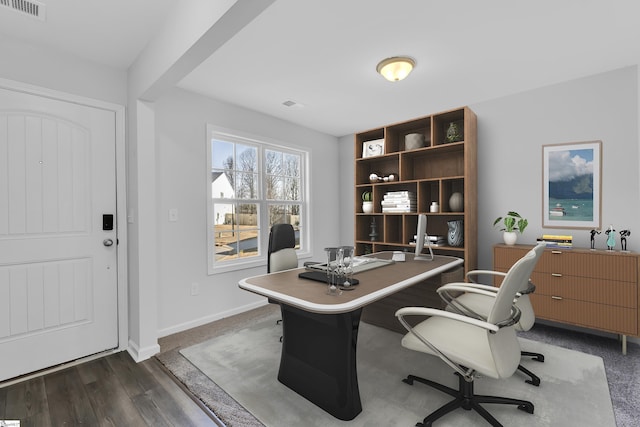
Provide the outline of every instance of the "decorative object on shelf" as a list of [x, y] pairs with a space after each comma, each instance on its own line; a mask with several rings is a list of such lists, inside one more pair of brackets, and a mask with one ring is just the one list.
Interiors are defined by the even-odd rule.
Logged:
[[383, 213], [402, 213], [417, 212], [417, 202], [416, 193], [409, 191], [390, 191], [385, 193], [381, 202], [382, 210]]
[[527, 226], [528, 224], [528, 220], [519, 216], [521, 215], [514, 211], [509, 211], [505, 217], [497, 217], [492, 226], [496, 227], [502, 220], [504, 225], [499, 231], [503, 231], [503, 239], [506, 245], [514, 245], [517, 240], [517, 230], [522, 234]]
[[613, 225], [610, 225], [609, 229], [604, 232], [607, 236], [607, 240], [606, 242], [607, 246], [607, 250], [611, 251], [614, 250], [615, 244], [615, 229], [613, 229]]
[[571, 235], [542, 234], [544, 235], [536, 240], [538, 245], [544, 243], [548, 248], [552, 248], [569, 249], [573, 248], [573, 236]]
[[602, 229], [601, 212], [602, 142], [597, 141], [552, 145], [543, 145], [543, 215], [542, 228]]
[[450, 143], [453, 142], [458, 142], [463, 140], [462, 132], [461, 131], [457, 123], [455, 122], [451, 122], [448, 127], [446, 133], [446, 141]]
[[396, 173], [392, 173], [386, 176], [381, 176], [377, 173], [374, 172], [369, 175], [369, 181], [372, 183], [387, 182], [391, 182], [396, 181], [398, 180], [398, 176]]
[[463, 246], [464, 242], [464, 228], [462, 220], [451, 220], [447, 222], [448, 227], [447, 240], [448, 245], [454, 247], [459, 247]]
[[452, 212], [462, 212], [464, 209], [464, 201], [462, 193], [458, 192], [453, 192], [455, 193], [452, 193], [449, 199], [449, 207]]
[[620, 237], [621, 244], [621, 250], [624, 252], [628, 252], [626, 242], [627, 244], [627, 237], [630, 236], [630, 230], [627, 229], [620, 231], [620, 233], [621, 239]]
[[363, 142], [363, 146], [362, 157], [364, 158], [382, 155], [385, 153], [384, 144], [384, 139], [380, 139], [376, 140], [367, 141]]
[[406, 56], [402, 56], [398, 57], [392, 57], [384, 59], [377, 64], [376, 71], [389, 81], [394, 82], [402, 80], [408, 76], [416, 64], [414, 59]]
[[595, 250], [595, 235], [597, 234], [601, 234], [601, 231], [595, 230], [597, 229], [592, 229], [590, 232], [590, 240], [591, 244], [590, 248], [591, 250]]
[[439, 205], [437, 201], [433, 201], [430, 206], [430, 212], [433, 213], [438, 213], [439, 211]]
[[370, 191], [366, 191], [362, 193], [362, 212], [368, 214], [372, 213], [373, 211], [372, 192]]
[[375, 219], [375, 217], [374, 216], [371, 220], [370, 227], [371, 231], [369, 234], [370, 240], [372, 241], [376, 241], [378, 237], [377, 227]]
[[405, 150], [411, 150], [421, 148], [425, 146], [425, 138], [423, 134], [417, 133], [413, 133], [405, 135]]

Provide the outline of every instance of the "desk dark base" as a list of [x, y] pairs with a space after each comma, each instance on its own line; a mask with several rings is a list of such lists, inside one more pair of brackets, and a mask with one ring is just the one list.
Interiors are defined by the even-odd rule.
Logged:
[[281, 303], [283, 326], [283, 345], [278, 380], [282, 383], [335, 417], [346, 421], [354, 419], [362, 410], [357, 379], [356, 360], [357, 340], [361, 309], [352, 312], [339, 314], [317, 314], [304, 311]]

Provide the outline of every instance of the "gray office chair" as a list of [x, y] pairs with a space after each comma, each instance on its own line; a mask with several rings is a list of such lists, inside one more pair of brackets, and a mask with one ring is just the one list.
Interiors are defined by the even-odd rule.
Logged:
[[[499, 379], [508, 378], [516, 371], [520, 360], [520, 348], [514, 325], [519, 321], [521, 312], [513, 302], [522, 282], [529, 278], [539, 256], [535, 250], [531, 250], [513, 265], [505, 276], [501, 286], [495, 295], [495, 300], [487, 317], [486, 321], [445, 310], [420, 307], [406, 307], [395, 312], [398, 319], [409, 332], [402, 338], [402, 347], [436, 356], [454, 370], [459, 379], [458, 389], [453, 389], [430, 380], [410, 375], [402, 381], [411, 385], [416, 381], [453, 396], [455, 398], [426, 417], [415, 426], [431, 426], [434, 421], [459, 407], [468, 410], [473, 409], [493, 426], [503, 426], [480, 404], [484, 403], [516, 405], [518, 409], [533, 414], [535, 405], [528, 401], [504, 397], [476, 395], [474, 391], [474, 381], [479, 375]], [[430, 316], [413, 327], [404, 318], [409, 316]], [[487, 292], [482, 290], [474, 290], [480, 293]]]
[[[467, 273], [467, 278], [473, 283], [462, 284], [444, 285], [437, 290], [442, 299], [447, 303], [447, 310], [452, 311], [482, 320], [486, 319], [493, 304], [498, 288], [494, 286], [477, 283], [477, 276], [494, 276], [505, 277], [506, 273], [489, 270], [474, 270]], [[515, 301], [516, 305], [521, 312], [520, 320], [513, 326], [519, 331], [529, 331], [535, 323], [535, 313], [529, 297], [535, 290], [535, 286], [528, 277], [521, 285]], [[535, 386], [539, 386], [540, 378], [532, 372], [520, 364], [517, 369], [531, 378], [525, 381]], [[534, 361], [544, 362], [544, 356], [540, 353], [522, 351], [521, 356], [531, 357]], [[544, 251], [545, 245], [538, 245], [533, 249], [537, 255], [538, 260]], [[488, 294], [475, 292], [466, 292], [470, 288], [488, 292]]]

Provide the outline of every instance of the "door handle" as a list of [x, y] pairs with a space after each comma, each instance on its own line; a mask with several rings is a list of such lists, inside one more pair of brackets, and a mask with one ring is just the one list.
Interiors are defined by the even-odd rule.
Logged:
[[113, 240], [108, 238], [108, 239], [103, 240], [103, 245], [108, 247], [113, 245]]

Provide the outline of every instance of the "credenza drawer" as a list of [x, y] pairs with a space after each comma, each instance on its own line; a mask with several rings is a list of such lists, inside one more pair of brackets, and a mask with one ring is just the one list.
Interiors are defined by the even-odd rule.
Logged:
[[554, 296], [576, 300], [626, 307], [636, 309], [638, 304], [637, 285], [633, 283], [599, 279], [587, 277], [580, 277], [564, 275], [557, 275], [535, 271], [531, 276], [531, 281], [535, 284], [536, 288], [535, 293], [541, 295]]
[[[597, 278], [637, 283], [637, 256], [632, 254], [623, 254], [619, 252], [591, 251], [580, 249], [571, 249], [567, 250], [557, 249], [546, 249], [535, 267], [535, 271], [576, 276]], [[497, 246], [494, 250], [494, 269], [502, 271], [506, 271], [517, 261], [529, 251], [532, 247], [522, 246], [509, 247]]]
[[633, 335], [637, 335], [637, 311], [633, 309], [568, 299], [557, 299], [549, 296], [532, 294], [531, 301], [537, 318], [566, 323], [575, 325], [603, 330], [620, 334]]
[[547, 249], [543, 254], [535, 268], [536, 271], [567, 275], [596, 278], [611, 280], [631, 282], [637, 283], [637, 257], [623, 256], [619, 253], [595, 253], [573, 252], [570, 250], [551, 250]]

